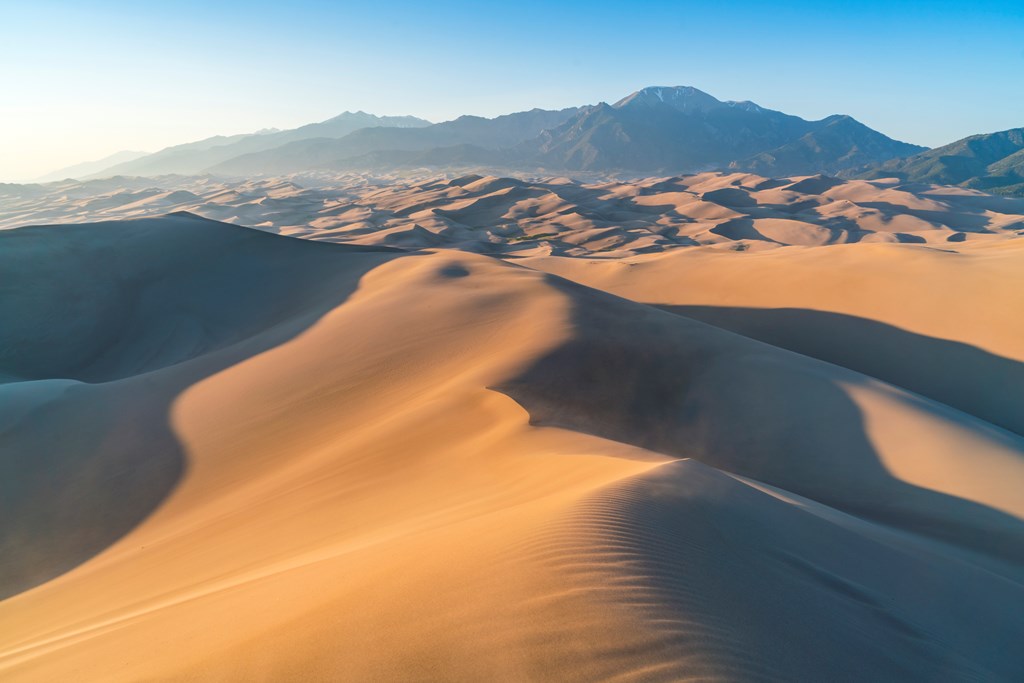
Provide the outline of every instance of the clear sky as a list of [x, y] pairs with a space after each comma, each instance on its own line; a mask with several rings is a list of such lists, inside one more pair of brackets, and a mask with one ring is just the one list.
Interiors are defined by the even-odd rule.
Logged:
[[437, 122], [466, 113], [489, 116], [535, 107], [554, 108], [615, 100], [645, 85], [693, 85], [722, 99], [743, 99], [811, 119], [844, 112], [895, 138], [934, 147], [970, 134], [1024, 126], [1024, 0], [960, 2], [931, 1], [753, 2], [556, 1], [465, 2], [384, 0], [369, 2], [178, 0], [174, 2], [123, 2], [112, 0], [0, 0], [0, 181], [27, 180], [60, 167], [129, 149], [148, 151], [209, 136], [297, 126], [358, 108], [376, 114], [414, 114]]

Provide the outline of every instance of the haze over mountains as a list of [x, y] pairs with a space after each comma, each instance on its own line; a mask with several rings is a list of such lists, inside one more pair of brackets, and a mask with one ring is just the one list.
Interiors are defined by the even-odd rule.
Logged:
[[427, 121], [410, 116], [388, 117], [359, 112], [346, 112], [325, 121], [306, 125], [292, 130], [278, 131], [274, 130], [229, 136], [218, 136], [191, 143], [170, 147], [150, 155], [115, 165], [88, 175], [93, 176], [133, 175], [146, 176], [169, 174], [197, 174], [205, 172], [212, 166], [234, 157], [287, 144], [294, 141], [315, 138], [338, 138], [367, 127], [415, 127], [431, 125]]
[[893, 140], [847, 116], [837, 115], [813, 122], [746, 102], [721, 101], [693, 87], [646, 87], [616, 102], [551, 111], [536, 109], [488, 119], [470, 115], [435, 124], [413, 117], [379, 117], [361, 112], [348, 112], [327, 121], [285, 131], [217, 137], [177, 146], [98, 170], [77, 171], [74, 177], [151, 176], [170, 174], [211, 174], [227, 176], [277, 175], [322, 170], [384, 170], [410, 168], [484, 168], [536, 172], [609, 172], [639, 175], [688, 173], [717, 169], [748, 170], [764, 175], [830, 173], [916, 154], [925, 148]]
[[543, 131], [572, 118], [580, 110], [572, 108], [559, 111], [533, 110], [511, 114], [490, 119], [468, 116], [418, 129], [364, 128], [340, 139], [315, 139], [292, 143], [264, 151], [237, 157], [208, 169], [211, 173], [236, 176], [279, 174], [323, 169], [368, 168], [409, 165], [412, 161], [420, 165], [448, 165], [454, 163], [504, 163], [504, 158], [500, 151], [535, 137]]
[[614, 174], [632, 177], [684, 174], [712, 170], [751, 172], [767, 177], [825, 174], [873, 179], [894, 177], [910, 181], [957, 185], [1001, 194], [1024, 195], [1024, 128], [973, 136], [933, 150], [894, 140], [847, 115], [833, 115], [813, 122], [746, 101], [722, 101], [691, 86], [643, 88], [615, 102], [552, 111], [536, 109], [490, 118], [467, 116], [435, 124], [412, 116], [377, 116], [363, 112], [347, 112], [328, 120], [289, 130], [215, 137], [171, 147], [152, 154], [124, 153], [47, 174], [39, 182], [120, 176], [209, 175], [234, 178], [316, 172], [384, 172], [417, 170], [551, 174]]
[[98, 174], [102, 174], [107, 170], [149, 155], [147, 152], [124, 150], [97, 160], [83, 162], [53, 171], [35, 180], [40, 183], [60, 181], [67, 179], [76, 179], [89, 177]]

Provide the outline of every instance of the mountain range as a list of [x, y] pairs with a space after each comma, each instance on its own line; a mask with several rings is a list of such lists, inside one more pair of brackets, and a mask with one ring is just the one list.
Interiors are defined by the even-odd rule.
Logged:
[[170, 174], [194, 175], [206, 172], [210, 167], [242, 155], [271, 149], [297, 141], [320, 138], [342, 138], [358, 130], [375, 127], [386, 128], [412, 128], [432, 125], [428, 121], [410, 116], [378, 116], [359, 111], [343, 113], [325, 121], [283, 131], [272, 130], [231, 136], [217, 136], [199, 141], [170, 147], [149, 155], [114, 165], [85, 177], [120, 175], [148, 176]]
[[868, 163], [919, 152], [925, 148], [893, 140], [845, 116], [833, 116], [814, 122], [762, 107], [750, 101], [721, 101], [693, 87], [644, 88], [612, 105], [600, 104], [569, 124], [543, 135], [537, 153], [547, 165], [583, 170], [616, 169], [650, 172], [700, 171], [726, 167], [738, 170], [753, 170], [766, 175], [831, 172], [854, 163]]
[[400, 152], [405, 154], [391, 159], [391, 165], [405, 165], [409, 159], [422, 160], [418, 165], [446, 165], [452, 161], [462, 162], [462, 155], [451, 156], [452, 149], [462, 147], [483, 152], [478, 160], [485, 163], [502, 160], [499, 151], [536, 137], [542, 132], [578, 115], [579, 109], [570, 108], [557, 111], [535, 109], [488, 119], [475, 116], [463, 116], [454, 120], [419, 128], [370, 127], [359, 130], [338, 139], [319, 138], [302, 140], [231, 159], [207, 169], [212, 173], [226, 175], [275, 174], [297, 172], [313, 169], [332, 169], [349, 167], [355, 159], [355, 166], [372, 168], [379, 163], [373, 155], [383, 152]]
[[94, 161], [83, 162], [59, 169], [37, 178], [35, 182], [43, 183], [63, 180], [69, 178], [73, 179], [84, 178], [100, 174], [113, 167], [130, 162], [149, 155], [148, 152], [124, 150]]
[[892, 177], [1012, 192], [1024, 183], [1024, 129], [968, 138], [935, 150], [895, 140], [844, 114], [811, 121], [744, 101], [723, 101], [690, 86], [643, 88], [611, 104], [606, 103], [556, 110], [534, 109], [491, 118], [467, 116], [436, 124], [411, 116], [377, 116], [363, 112], [347, 112], [326, 121], [288, 130], [215, 137], [108, 164], [98, 162], [67, 170], [69, 176], [81, 178], [210, 174], [226, 177], [269, 176], [320, 170], [397, 170], [411, 168], [471, 169], [478, 168], [559, 174], [605, 172], [640, 175], [670, 175], [711, 170], [745, 171], [767, 176], [825, 174], [867, 178]]
[[944, 146], [926, 151], [906, 158], [893, 159], [876, 167], [855, 170], [844, 175], [869, 179], [887, 177], [895, 177], [908, 181], [962, 186], [998, 194], [1024, 196], [1024, 127], [990, 134], [974, 135]]
[[767, 175], [828, 172], [917, 153], [925, 148], [893, 140], [845, 116], [835, 116], [811, 122], [748, 102], [724, 102], [691, 86], [644, 88], [616, 102], [558, 111], [533, 110], [490, 119], [467, 117], [414, 130], [375, 128], [361, 130], [339, 140], [304, 140], [231, 159], [206, 170], [228, 176], [274, 175], [314, 169], [365, 169], [413, 167], [476, 167], [567, 172], [683, 173], [720, 168], [751, 169]]

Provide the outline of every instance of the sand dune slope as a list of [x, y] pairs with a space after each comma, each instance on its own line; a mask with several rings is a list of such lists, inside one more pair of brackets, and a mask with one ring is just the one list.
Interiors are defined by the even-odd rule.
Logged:
[[1024, 667], [1016, 642], [1024, 603], [1024, 440], [973, 415], [834, 365], [487, 256], [447, 250], [401, 252], [295, 240], [184, 216], [140, 221], [12, 230], [0, 234], [3, 318], [19, 322], [0, 331], [0, 466], [3, 470], [0, 678], [13, 681], [96, 680], [1014, 680]]
[[706, 249], [692, 249], [612, 261], [592, 259], [530, 258], [523, 263], [600, 289], [867, 374], [958, 408], [1018, 434], [1024, 434], [1024, 319], [1015, 313], [1024, 309], [1024, 241], [1009, 241], [935, 249], [916, 245], [882, 244], [839, 245], [823, 249], [794, 248], [755, 253], [721, 253]]

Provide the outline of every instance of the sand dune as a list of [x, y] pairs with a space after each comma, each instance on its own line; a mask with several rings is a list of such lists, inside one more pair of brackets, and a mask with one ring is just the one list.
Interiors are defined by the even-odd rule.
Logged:
[[0, 329], [0, 677], [4, 680], [615, 680], [1017, 680], [1024, 664], [1017, 642], [1024, 608], [1024, 396], [1020, 393], [1022, 276], [1019, 203], [964, 191], [889, 183], [710, 175], [629, 183], [463, 177], [306, 188], [297, 182], [228, 187], [210, 178], [177, 188], [115, 190], [99, 198], [75, 186], [49, 187], [4, 220], [7, 227], [41, 216], [146, 216], [170, 206], [261, 224], [252, 230], [187, 215], [0, 230], [0, 319], [18, 321]]
[[787, 246], [815, 246], [866, 242], [927, 243], [945, 248], [968, 242], [1004, 240], [1024, 231], [1024, 201], [992, 196], [960, 188], [900, 184], [895, 181], [848, 181], [822, 176], [767, 179], [752, 174], [705, 174], [675, 178], [575, 181], [562, 178], [515, 179], [476, 175], [383, 177], [323, 174], [234, 182], [205, 178], [127, 179], [17, 187], [0, 196], [0, 229], [35, 223], [150, 217], [183, 210], [217, 220], [310, 239], [409, 248], [442, 246], [481, 253], [617, 257], [675, 250], [696, 245], [735, 250], [764, 250]]

